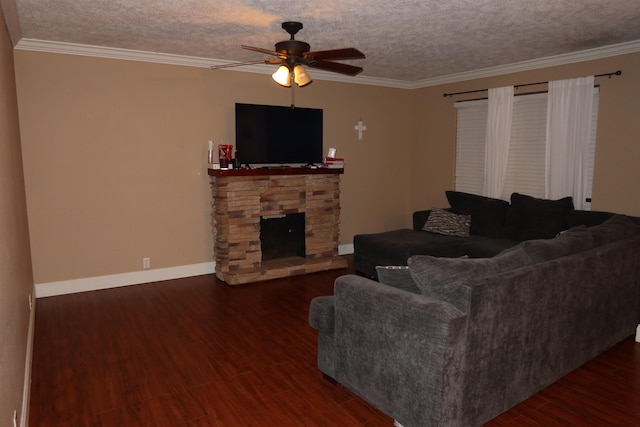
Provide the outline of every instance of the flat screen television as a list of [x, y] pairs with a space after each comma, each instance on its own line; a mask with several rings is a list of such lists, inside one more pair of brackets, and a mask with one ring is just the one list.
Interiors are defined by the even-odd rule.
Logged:
[[256, 165], [291, 164], [301, 165], [321, 163], [323, 159], [323, 110], [319, 109], [236, 103], [235, 110], [236, 143], [237, 157], [242, 164]]

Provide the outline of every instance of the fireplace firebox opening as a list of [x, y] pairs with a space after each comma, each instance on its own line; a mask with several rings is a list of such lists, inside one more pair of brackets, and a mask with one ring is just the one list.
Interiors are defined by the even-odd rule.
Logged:
[[306, 258], [305, 237], [305, 213], [290, 213], [292, 214], [279, 215], [262, 216], [260, 220], [260, 237], [262, 256], [263, 261], [273, 260], [285, 258], [297, 257]]

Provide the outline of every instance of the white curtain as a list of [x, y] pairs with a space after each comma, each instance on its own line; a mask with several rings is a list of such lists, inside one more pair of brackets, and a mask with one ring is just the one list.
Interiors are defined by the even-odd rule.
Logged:
[[511, 127], [513, 112], [513, 103], [514, 89], [512, 85], [508, 87], [490, 88], [488, 96], [488, 110], [485, 149], [485, 161], [483, 195], [495, 198], [501, 198], [503, 192], [509, 152], [509, 145], [511, 137]]
[[557, 199], [572, 195], [575, 209], [583, 209], [585, 205], [585, 182], [586, 162], [588, 158], [588, 146], [591, 136], [591, 126], [594, 90], [594, 76], [549, 82], [548, 104], [547, 108], [546, 165], [546, 176], [545, 197], [552, 199]]

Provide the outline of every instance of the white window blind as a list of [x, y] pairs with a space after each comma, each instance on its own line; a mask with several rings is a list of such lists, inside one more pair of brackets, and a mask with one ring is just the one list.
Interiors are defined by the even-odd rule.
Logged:
[[457, 133], [455, 186], [458, 191], [481, 195], [483, 190], [484, 170], [485, 139], [488, 109], [488, 104], [486, 100], [462, 102], [455, 103], [457, 110]]
[[501, 197], [507, 201], [512, 193], [516, 192], [542, 198], [545, 194], [545, 166], [547, 103], [546, 93], [526, 96], [515, 97], [512, 130], [512, 135], [504, 191]]
[[[545, 161], [547, 105], [547, 93], [516, 96], [514, 100], [511, 139], [504, 191], [501, 198], [508, 200], [513, 192], [517, 192], [540, 198], [544, 197], [545, 187]], [[455, 102], [457, 113], [457, 129], [455, 186], [457, 191], [481, 195], [483, 190], [486, 122], [487, 118], [487, 100], [482, 100]], [[594, 96], [592, 131], [587, 169], [587, 176], [585, 185], [587, 197], [591, 196], [598, 108], [598, 93], [596, 89]]]

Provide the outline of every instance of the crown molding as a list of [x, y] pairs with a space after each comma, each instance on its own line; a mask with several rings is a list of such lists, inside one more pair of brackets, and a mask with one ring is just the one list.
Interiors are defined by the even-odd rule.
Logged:
[[[415, 89], [429, 87], [494, 76], [586, 61], [627, 54], [640, 52], [640, 40], [618, 44], [510, 64], [448, 75], [416, 81], [406, 81], [365, 76], [350, 76], [318, 70], [313, 71], [313, 79], [338, 82], [406, 89]], [[236, 62], [198, 57], [125, 49], [23, 38], [16, 44], [15, 49], [21, 50], [84, 56], [165, 64], [204, 68], [222, 65], [234, 64]], [[272, 74], [273, 66], [261, 64], [256, 64], [221, 69], [217, 71], [247, 72], [262, 74]]]
[[[204, 68], [209, 68], [213, 66], [234, 64], [234, 61], [229, 61], [189, 56], [152, 52], [117, 48], [33, 39], [23, 38], [16, 44], [15, 49], [20, 50], [73, 55], [123, 60], [146, 62]], [[318, 70], [313, 70], [313, 78], [319, 80], [399, 88], [410, 89], [412, 83], [404, 81], [363, 76], [354, 77]], [[263, 74], [272, 74], [274, 70], [273, 65], [255, 64], [253, 65], [244, 65], [232, 68], [224, 68], [216, 71], [224, 71], [245, 72]]]
[[558, 55], [499, 66], [459, 73], [417, 81], [412, 84], [411, 89], [415, 89], [459, 82], [525, 71], [599, 59], [615, 56], [640, 52], [640, 40], [624, 43]]

